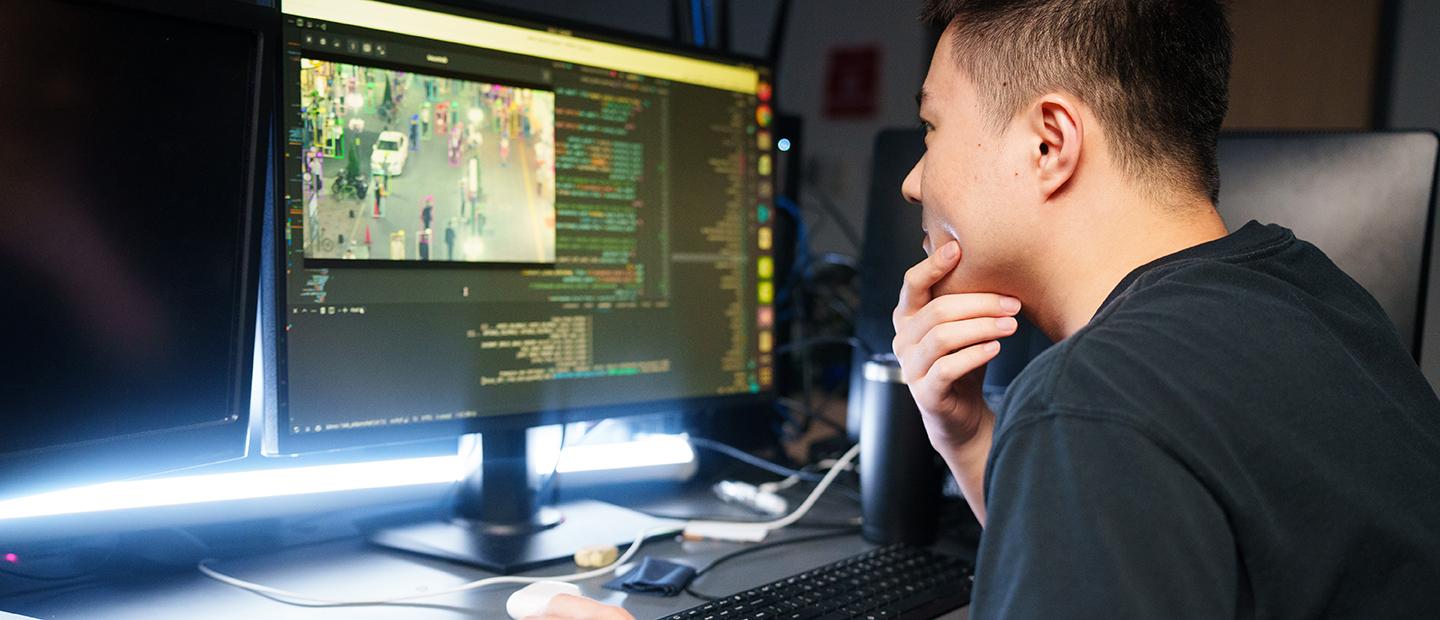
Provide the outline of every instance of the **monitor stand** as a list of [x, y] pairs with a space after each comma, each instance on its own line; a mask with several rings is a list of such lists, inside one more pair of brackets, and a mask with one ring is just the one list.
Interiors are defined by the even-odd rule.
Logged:
[[634, 542], [640, 531], [674, 525], [672, 533], [683, 528], [682, 522], [657, 518], [610, 504], [589, 500], [571, 502], [552, 508], [544, 506], [531, 479], [525, 429], [481, 433], [482, 460], [480, 468], [465, 477], [455, 500], [454, 517], [447, 521], [423, 523], [383, 529], [370, 533], [370, 541], [381, 546], [470, 565], [501, 574], [510, 574], [571, 558], [582, 546], [613, 545], [621, 548]]

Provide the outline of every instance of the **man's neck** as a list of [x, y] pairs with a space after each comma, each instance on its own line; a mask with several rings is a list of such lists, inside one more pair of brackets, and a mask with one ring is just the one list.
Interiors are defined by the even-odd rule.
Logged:
[[1101, 213], [1082, 218], [1078, 225], [1064, 229], [1048, 259], [1051, 267], [1043, 272], [1049, 275], [1025, 304], [1032, 311], [1029, 316], [1046, 335], [1058, 343], [1088, 324], [1110, 293], [1133, 270], [1157, 259], [1227, 235], [1224, 224], [1208, 200], [1177, 207], [1162, 207], [1139, 200], [1115, 200]]

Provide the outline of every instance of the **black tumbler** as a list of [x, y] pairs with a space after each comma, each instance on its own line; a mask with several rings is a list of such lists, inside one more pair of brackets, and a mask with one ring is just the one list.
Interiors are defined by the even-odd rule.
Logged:
[[938, 512], [942, 491], [943, 469], [928, 441], [919, 411], [903, 379], [900, 368], [893, 354], [880, 354], [871, 357], [863, 367], [864, 386], [858, 391], [861, 401], [860, 460], [864, 539], [877, 544], [906, 543], [924, 545], [935, 541], [938, 525]]

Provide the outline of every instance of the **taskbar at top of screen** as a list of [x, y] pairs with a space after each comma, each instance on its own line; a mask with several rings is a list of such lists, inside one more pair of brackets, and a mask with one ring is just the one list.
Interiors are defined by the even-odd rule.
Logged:
[[327, 30], [338, 25], [348, 25], [380, 33], [405, 35], [480, 49], [588, 66], [749, 94], [755, 94], [761, 78], [760, 70], [748, 62], [712, 60], [656, 47], [617, 43], [598, 38], [582, 37], [566, 31], [546, 30], [460, 14], [459, 9], [427, 10], [422, 3], [400, 3], [371, 0], [287, 0], [283, 8], [288, 24]]

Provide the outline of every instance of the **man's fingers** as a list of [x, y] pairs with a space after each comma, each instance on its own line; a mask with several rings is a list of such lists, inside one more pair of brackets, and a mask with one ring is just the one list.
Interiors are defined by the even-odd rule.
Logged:
[[907, 270], [893, 318], [897, 329], [902, 318], [911, 314], [929, 302], [932, 298], [930, 290], [937, 283], [958, 264], [961, 253], [958, 242], [952, 240], [944, 245], [924, 260]]
[[633, 616], [621, 608], [601, 603], [587, 598], [565, 594], [555, 594], [545, 610], [545, 617], [550, 617], [573, 620], [634, 620]]
[[1000, 349], [1000, 343], [992, 340], [971, 346], [941, 357], [934, 363], [921, 381], [922, 387], [933, 393], [941, 393], [962, 377], [979, 368], [993, 359]]
[[1020, 308], [1020, 302], [1014, 298], [991, 293], [966, 293], [945, 295], [935, 299], [910, 316], [897, 320], [894, 348], [898, 355], [903, 348], [919, 341], [936, 326], [944, 323], [980, 317], [1003, 317], [1016, 315]]
[[917, 345], [911, 348], [902, 368], [906, 370], [906, 380], [915, 381], [928, 374], [931, 367], [939, 358], [974, 345], [996, 340], [1014, 333], [1018, 325], [1014, 317], [981, 317], [972, 319], [942, 323], [934, 327], [922, 337]]

